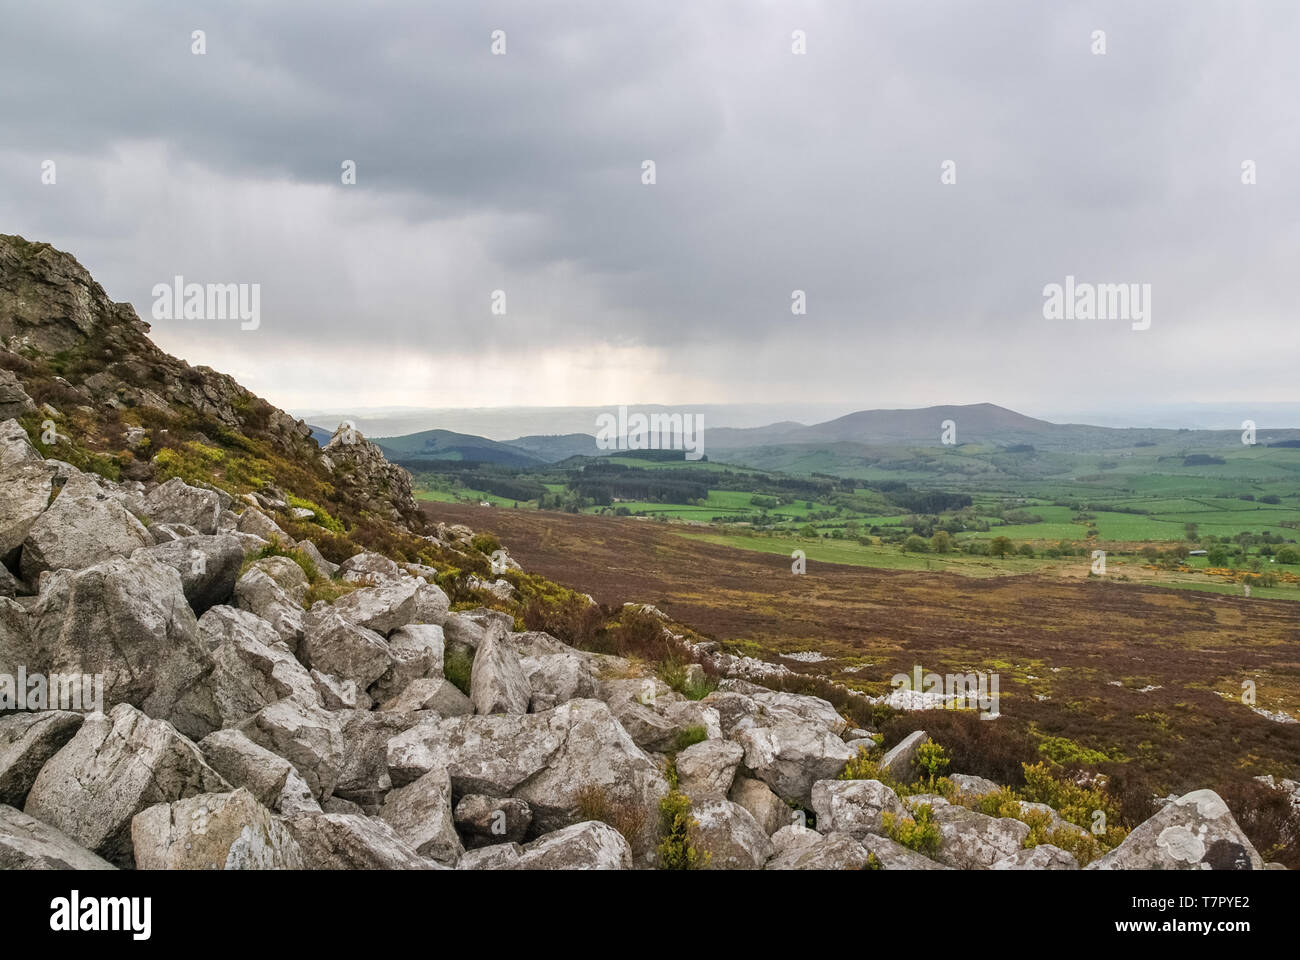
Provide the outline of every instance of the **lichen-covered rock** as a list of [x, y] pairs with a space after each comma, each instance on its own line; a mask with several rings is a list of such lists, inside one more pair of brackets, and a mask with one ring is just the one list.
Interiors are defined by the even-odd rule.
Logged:
[[336, 794], [358, 804], [369, 813], [376, 811], [392, 786], [388, 768], [387, 755], [389, 741], [421, 723], [421, 716], [410, 712], [358, 710], [340, 713], [344, 746], [344, 758], [335, 790]]
[[873, 859], [872, 865], [882, 870], [950, 870], [951, 868], [907, 847], [887, 837], [875, 835], [866, 835], [859, 841], [862, 846]]
[[146, 495], [144, 505], [147, 516], [153, 521], [164, 523], [180, 523], [192, 527], [201, 534], [211, 535], [217, 532], [218, 518], [222, 509], [221, 497], [214, 491], [191, 486], [178, 478], [172, 478], [156, 487]]
[[384, 580], [397, 580], [401, 578], [401, 572], [396, 562], [380, 554], [369, 552], [363, 552], [348, 558], [339, 565], [338, 574], [339, 578], [352, 583], [369, 584], [376, 584]]
[[409, 683], [401, 693], [380, 705], [380, 710], [408, 712], [421, 711], [431, 712], [443, 717], [459, 716], [474, 713], [473, 702], [450, 682], [441, 678], [420, 678]]
[[[287, 567], [267, 565], [266, 560], [283, 558], [265, 558], [248, 569], [237, 581], [234, 589], [235, 605], [267, 622], [291, 651], [296, 651], [302, 638], [304, 614], [302, 600], [306, 587], [305, 577], [301, 584], [302, 593], [295, 598], [300, 584], [285, 574]], [[272, 574], [278, 574], [289, 583], [288, 587], [282, 585]]]
[[339, 813], [290, 817], [285, 824], [299, 844], [307, 869], [326, 870], [356, 869], [363, 870], [422, 870], [437, 869], [437, 865], [422, 857], [384, 821], [360, 815]]
[[224, 729], [205, 737], [198, 745], [207, 763], [233, 786], [247, 788], [260, 803], [287, 816], [321, 811], [306, 783], [287, 760], [254, 743], [238, 730]]
[[58, 496], [49, 507], [31, 522], [24, 540], [20, 557], [20, 571], [26, 581], [34, 584], [45, 570], [81, 570], [115, 557], [125, 557], [141, 547], [153, 546], [154, 541], [142, 523], [117, 501], [102, 495], [74, 495], [65, 493]]
[[860, 840], [868, 834], [883, 833], [882, 818], [886, 812], [900, 817], [907, 814], [906, 808], [893, 790], [876, 780], [821, 780], [812, 785], [811, 805], [817, 816], [816, 828], [821, 833], [841, 832]]
[[412, 846], [420, 855], [452, 867], [464, 851], [453, 820], [451, 782], [445, 769], [435, 769], [409, 784], [388, 793], [377, 815], [392, 827], [395, 833]]
[[130, 705], [120, 704], [109, 713], [88, 716], [72, 740], [45, 764], [30, 790], [24, 812], [57, 828], [78, 843], [119, 866], [132, 866], [131, 818], [147, 807], [204, 793], [227, 791], [231, 786], [205, 762], [198, 748], [165, 721], [151, 719]]
[[1168, 803], [1153, 816], [1134, 829], [1120, 845], [1089, 865], [1087, 869], [1259, 870], [1264, 868], [1263, 860], [1239, 826], [1223, 799], [1212, 790], [1197, 790]]
[[746, 716], [739, 720], [730, 734], [745, 750], [744, 764], [753, 774], [764, 781], [782, 799], [804, 806], [810, 805], [813, 784], [820, 780], [833, 779], [841, 773], [853, 753], [837, 735], [824, 728], [819, 722], [793, 718], [775, 718], [775, 722], [767, 725], [768, 718]]
[[515, 796], [528, 802], [539, 830], [552, 831], [576, 822], [583, 791], [599, 791], [609, 805], [622, 807], [645, 822], [644, 847], [653, 846], [659, 800], [669, 789], [659, 765], [637, 747], [603, 702], [577, 699], [542, 714], [472, 716], [424, 721], [388, 741], [388, 766], [394, 784], [403, 785], [437, 768], [448, 769], [455, 794], [482, 793], [498, 797]]
[[531, 698], [531, 689], [515, 652], [505, 641], [503, 632], [498, 629], [490, 629], [478, 648], [473, 663], [469, 695], [477, 714], [488, 715], [501, 713], [522, 714], [528, 711]]
[[411, 624], [394, 630], [386, 641], [390, 658], [387, 670], [374, 684], [371, 693], [375, 700], [382, 702], [400, 695], [414, 680], [443, 677], [444, 645], [443, 627], [433, 624]]
[[200, 622], [200, 635], [207, 641], [219, 637], [223, 638], [211, 652], [212, 670], [206, 681], [193, 687], [179, 702], [173, 713], [173, 721], [182, 732], [202, 737], [212, 730], [236, 726], [271, 704], [291, 696], [315, 706], [320, 703], [314, 682], [306, 669], [290, 654], [269, 626], [245, 612], [221, 606], [209, 609]]
[[690, 815], [693, 821], [689, 829], [689, 834], [697, 849], [710, 853], [705, 869], [718, 870], [739, 870], [760, 869], [775, 852], [772, 842], [752, 815], [744, 808], [726, 799], [714, 799], [692, 802]]
[[731, 789], [735, 774], [744, 754], [743, 748], [733, 741], [717, 739], [704, 741], [692, 745], [676, 755], [676, 768], [679, 781], [679, 789], [697, 802], [709, 799], [725, 799]]
[[251, 740], [289, 761], [303, 778], [317, 801], [329, 797], [338, 781], [345, 755], [342, 732], [338, 714], [330, 713], [318, 704], [292, 697], [280, 700], [266, 707], [240, 725], [239, 729]]
[[308, 612], [303, 621], [303, 637], [298, 650], [299, 658], [310, 667], [352, 683], [363, 691], [386, 673], [394, 661], [394, 657], [384, 637], [374, 631], [358, 625], [340, 615], [327, 606]]
[[940, 832], [940, 845], [934, 859], [959, 869], [984, 869], [999, 861], [1016, 856], [1029, 832], [1029, 826], [1016, 819], [991, 817], [959, 805], [931, 800], [931, 810]]
[[116, 870], [112, 864], [83, 847], [57, 829], [10, 806], [0, 805], [0, 870]]
[[385, 636], [399, 627], [414, 623], [428, 623], [440, 625], [445, 618], [449, 605], [446, 595], [439, 587], [416, 578], [405, 578], [400, 580], [386, 581], [376, 586], [360, 588], [341, 597], [332, 604], [332, 609], [347, 620]]
[[61, 749], [76, 733], [84, 719], [82, 714], [68, 711], [49, 710], [37, 712], [0, 716], [0, 804], [21, 808], [37, 776], [45, 763]]
[[993, 863], [990, 868], [994, 870], [1076, 870], [1080, 867], [1074, 857], [1065, 850], [1049, 844], [1041, 844], [1034, 847], [1017, 851], [1013, 856]]
[[33, 523], [47, 508], [54, 490], [56, 468], [41, 459], [18, 461], [0, 470], [0, 490], [4, 491], [0, 499], [0, 561], [18, 569], [18, 553]]
[[242, 788], [228, 793], [204, 794], [150, 807], [133, 817], [131, 829], [135, 863], [138, 869], [202, 869], [237, 870], [302, 869], [305, 865], [298, 843], [282, 821], [256, 800], [248, 790]]
[[794, 812], [791, 807], [774, 794], [766, 784], [759, 780], [737, 774], [727, 798], [742, 806], [751, 813], [767, 835], [771, 836], [784, 827], [794, 823]]
[[868, 864], [867, 851], [854, 838], [842, 833], [822, 834], [802, 826], [791, 824], [780, 829], [771, 838], [774, 854], [766, 863], [765, 870], [860, 870]]
[[600, 821], [584, 821], [544, 835], [523, 847], [521, 855], [511, 868], [526, 870], [598, 870], [631, 869], [633, 865], [633, 852], [626, 839], [614, 828]]
[[181, 578], [184, 596], [197, 616], [215, 605], [231, 601], [244, 557], [243, 547], [238, 538], [227, 535], [215, 536], [193, 536], [162, 543], [136, 551], [132, 556], [146, 555], [176, 570]]
[[[60, 570], [50, 576], [30, 614], [31, 635], [46, 674], [103, 676], [103, 709], [125, 702], [138, 707], [151, 717], [171, 719], [183, 697], [206, 681], [213, 668], [212, 656], [200, 641], [197, 622], [183, 594], [181, 577], [174, 569], [148, 556], [116, 557], [80, 571]], [[216, 728], [209, 719], [185, 725], [185, 734], [200, 737]]]
[[922, 729], [909, 734], [882, 757], [877, 766], [879, 773], [901, 783], [910, 783], [916, 778], [914, 766], [918, 750], [928, 739], [927, 734]]

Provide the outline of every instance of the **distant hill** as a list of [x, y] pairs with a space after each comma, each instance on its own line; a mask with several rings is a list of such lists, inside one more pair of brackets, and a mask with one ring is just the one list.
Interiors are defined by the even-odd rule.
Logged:
[[322, 448], [328, 444], [332, 436], [332, 431], [326, 428], [309, 424], [311, 432], [311, 436], [317, 443]]
[[398, 437], [378, 438], [374, 440], [389, 460], [416, 467], [422, 461], [464, 461], [493, 464], [510, 467], [525, 467], [542, 464], [548, 461], [521, 448], [476, 436], [437, 429], [433, 429]]
[[[964, 405], [944, 405], [913, 409], [860, 411], [811, 426], [783, 423], [759, 428], [714, 430], [706, 432], [706, 450], [753, 451], [760, 448], [825, 447], [830, 444], [853, 444], [869, 446], [942, 446], [943, 423], [950, 420], [955, 424], [956, 444], [988, 444], [1001, 447], [1031, 446], [1036, 449], [1063, 452], [1104, 451], [1154, 444], [1184, 443], [1208, 446], [1229, 446], [1240, 441], [1240, 431], [1179, 430], [1164, 428], [1120, 428], [1073, 424], [1057, 424], [1033, 418], [990, 403]], [[1288, 439], [1299, 431], [1260, 429], [1260, 442]]]
[[597, 447], [595, 438], [589, 434], [573, 433], [560, 435], [536, 435], [521, 437], [507, 442], [509, 446], [523, 450], [549, 463], [558, 462], [575, 456], [594, 457], [602, 456], [606, 453]]

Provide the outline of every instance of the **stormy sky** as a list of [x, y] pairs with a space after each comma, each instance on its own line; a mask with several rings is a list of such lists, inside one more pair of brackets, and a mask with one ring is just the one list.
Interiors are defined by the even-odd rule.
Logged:
[[[1300, 5], [1279, 2], [755, 2], [491, 2], [65, 2], [5, 3], [0, 46], [0, 228], [73, 252], [111, 294], [150, 318], [155, 283], [260, 283], [260, 327], [213, 319], [152, 321], [155, 340], [168, 351], [233, 375], [286, 409], [746, 402], [894, 406], [993, 401], [1028, 412], [1111, 409], [1122, 419], [1174, 401], [1294, 401], [1300, 342]], [[1128, 319], [1044, 319], [1043, 287], [1070, 276], [1079, 282], [1151, 284], [1150, 329], [1135, 331]], [[805, 291], [807, 314], [792, 314], [792, 291]], [[341, 183], [343, 162], [356, 162], [356, 184]], [[643, 184], [643, 161], [654, 160], [656, 183]], [[496, 290], [505, 291], [505, 315], [491, 312]], [[194, 54], [193, 31], [203, 30], [207, 53]], [[492, 53], [495, 30], [505, 31], [505, 54]], [[43, 163], [53, 160], [55, 183], [42, 183]]]

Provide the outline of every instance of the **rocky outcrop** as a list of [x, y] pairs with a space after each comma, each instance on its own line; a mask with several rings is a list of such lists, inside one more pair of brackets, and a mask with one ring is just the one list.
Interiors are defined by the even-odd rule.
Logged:
[[298, 843], [284, 824], [243, 788], [230, 793], [206, 794], [149, 807], [134, 817], [131, 826], [135, 865], [139, 869], [197, 869], [242, 870], [302, 869], [305, 865]]
[[1119, 846], [1090, 865], [1089, 869], [1259, 870], [1264, 868], [1264, 862], [1217, 793], [1210, 790], [1197, 790], [1165, 805], [1151, 818], [1133, 830]]
[[201, 794], [229, 790], [229, 784], [206, 763], [197, 747], [165, 721], [151, 719], [129, 704], [120, 704], [108, 714], [90, 715], [70, 742], [45, 764], [30, 790], [24, 812], [62, 831], [74, 841], [118, 866], [132, 866], [131, 818], [150, 806]]

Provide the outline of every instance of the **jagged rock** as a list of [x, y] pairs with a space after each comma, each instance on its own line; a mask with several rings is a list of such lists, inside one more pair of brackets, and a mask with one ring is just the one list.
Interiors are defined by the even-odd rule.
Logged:
[[948, 870], [952, 868], [929, 858], [887, 837], [875, 835], [866, 835], [859, 841], [865, 850], [871, 855], [882, 870]]
[[422, 857], [384, 821], [364, 816], [341, 813], [326, 813], [317, 815], [292, 817], [285, 824], [299, 844], [306, 868], [317, 870], [359, 869], [364, 870], [423, 870], [436, 869], [435, 865]]
[[0, 563], [0, 597], [13, 597], [24, 591], [24, 585], [16, 578], [12, 574], [7, 567]]
[[15, 374], [7, 369], [0, 368], [0, 419], [8, 420], [36, 412], [37, 408], [34, 402], [25, 390]]
[[[194, 528], [184, 524], [154, 523], [147, 529], [156, 544], [165, 544], [188, 538], [200, 536], [199, 531]], [[239, 541], [242, 549], [243, 543]]]
[[948, 777], [959, 791], [970, 796], [980, 796], [990, 793], [996, 792], [1001, 789], [997, 783], [982, 777], [963, 774], [953, 774]]
[[472, 701], [449, 681], [441, 678], [423, 678], [413, 681], [397, 696], [381, 704], [380, 711], [430, 711], [441, 717], [448, 717], [472, 714], [474, 710]]
[[512, 869], [533, 870], [592, 870], [631, 869], [633, 865], [633, 852], [626, 839], [614, 828], [600, 821], [584, 821], [544, 835], [523, 847], [522, 853]]
[[515, 652], [505, 641], [503, 632], [496, 628], [490, 630], [476, 652], [472, 669], [469, 695], [476, 712], [483, 715], [502, 713], [521, 714], [528, 712], [531, 695], [531, 689]]
[[992, 864], [990, 869], [997, 870], [1076, 870], [1080, 868], [1074, 857], [1066, 851], [1049, 844], [1042, 844], [1031, 848], [1019, 850], [1011, 857], [1000, 860]]
[[[303, 635], [304, 612], [301, 595], [297, 599], [271, 575], [274, 571], [283, 574], [288, 568], [267, 564], [266, 560], [283, 558], [265, 558], [252, 565], [237, 582], [234, 589], [235, 605], [239, 608], [250, 612], [268, 623], [291, 651], [296, 651]], [[304, 575], [302, 586], [305, 596], [306, 584]], [[296, 580], [290, 583], [296, 587]]]
[[514, 798], [496, 798], [481, 794], [466, 794], [457, 804], [454, 811], [455, 823], [468, 848], [473, 848], [490, 844], [517, 843], [522, 841], [532, 821], [532, 812], [525, 801]]
[[338, 715], [327, 711], [320, 705], [304, 702], [298, 698], [288, 698], [269, 705], [241, 724], [239, 729], [251, 740], [289, 761], [304, 779], [315, 798], [322, 800], [331, 794], [340, 775], [345, 755], [343, 737]]
[[81, 570], [111, 558], [129, 555], [140, 547], [152, 546], [154, 542], [144, 525], [114, 499], [62, 494], [29, 525], [20, 556], [20, 570], [25, 580], [34, 584], [44, 570]]
[[414, 623], [427, 623], [441, 625], [450, 606], [446, 595], [439, 587], [414, 578], [408, 578], [398, 581], [388, 581], [373, 587], [363, 587], [341, 597], [332, 604], [332, 609], [347, 620], [385, 635], [399, 627]]
[[38, 451], [31, 442], [24, 428], [16, 419], [6, 419], [0, 426], [0, 471], [4, 471], [19, 464], [39, 461], [43, 459]]
[[409, 784], [388, 793], [377, 815], [392, 827], [395, 833], [415, 848], [420, 855], [453, 867], [464, 850], [455, 828], [452, 813], [452, 789], [446, 769], [435, 769]]
[[[49, 674], [103, 676], [103, 709], [122, 703], [134, 704], [150, 716], [169, 720], [181, 699], [206, 681], [214, 661], [199, 638], [197, 622], [183, 594], [181, 577], [174, 569], [148, 556], [114, 558], [80, 571], [61, 570], [51, 574], [30, 615], [31, 634]], [[186, 722], [185, 734], [200, 737], [215, 728]]]
[[30, 790], [24, 812], [59, 829], [70, 838], [120, 867], [132, 865], [131, 820], [135, 814], [153, 805], [205, 793], [230, 790], [230, 785], [204, 761], [199, 749], [167, 722], [150, 718], [128, 704], [118, 704], [109, 714], [90, 714], [70, 742], [45, 764]]
[[302, 869], [305, 864], [297, 842], [282, 821], [256, 800], [248, 790], [242, 788], [230, 793], [207, 794], [155, 805], [134, 816], [131, 828], [135, 862], [138, 869], [212, 869], [235, 870], [266, 869]]
[[[371, 711], [356, 711], [341, 714], [344, 745], [344, 759], [335, 790], [338, 795], [357, 803], [369, 812], [376, 810], [392, 787], [392, 782], [388, 771], [387, 754], [389, 741], [411, 729], [421, 722], [421, 716], [407, 712]], [[407, 782], [428, 771], [424, 770], [410, 777]]]
[[914, 765], [918, 750], [928, 739], [927, 735], [922, 729], [911, 733], [886, 753], [877, 766], [879, 773], [901, 783], [910, 783], [916, 776]]
[[45, 659], [32, 633], [30, 619], [27, 609], [22, 605], [9, 597], [0, 596], [0, 662], [5, 670], [15, 669], [17, 665], [30, 665], [33, 669]]
[[201, 614], [214, 605], [227, 603], [231, 599], [244, 557], [243, 547], [237, 538], [226, 535], [216, 536], [199, 535], [144, 548], [133, 553], [132, 557], [145, 554], [173, 568], [180, 574], [184, 596], [196, 614]]
[[1264, 868], [1264, 862], [1242, 830], [1221, 797], [1212, 790], [1197, 790], [1168, 803], [1153, 816], [1134, 829], [1120, 845], [1089, 865], [1086, 869], [1171, 869], [1258, 870]]
[[247, 788], [260, 803], [287, 816], [320, 810], [307, 784], [287, 760], [254, 743], [238, 730], [224, 729], [211, 734], [197, 744], [208, 764], [233, 786]]
[[332, 472], [334, 485], [360, 501], [371, 512], [395, 521], [416, 513], [417, 507], [411, 491], [411, 477], [407, 471], [388, 462], [377, 445], [366, 439], [352, 425], [341, 424], [322, 451], [322, 463]]
[[1030, 829], [1024, 822], [1009, 818], [994, 818], [959, 805], [930, 801], [932, 813], [940, 832], [940, 845], [934, 859], [959, 869], [978, 869], [987, 868], [997, 861], [1014, 857], [1020, 849]]
[[172, 712], [176, 726], [190, 736], [204, 736], [213, 730], [236, 726], [266, 707], [288, 697], [294, 697], [305, 703], [318, 705], [320, 701], [310, 674], [287, 650], [268, 626], [245, 612], [218, 605], [210, 609], [200, 621], [200, 636], [209, 643], [214, 636], [222, 639], [211, 652], [212, 670], [207, 680], [192, 687]]
[[775, 854], [766, 862], [765, 870], [859, 870], [866, 866], [868, 859], [867, 853], [860, 843], [845, 834], [835, 833], [824, 835], [802, 826], [791, 824], [780, 829], [770, 838]]
[[0, 499], [0, 562], [5, 562], [17, 569], [18, 552], [34, 522], [48, 508], [54, 489], [55, 468], [38, 459], [33, 461], [21, 461], [0, 470], [0, 490], [4, 491]]
[[[745, 749], [745, 766], [766, 783], [782, 799], [804, 806], [810, 804], [812, 787], [815, 781], [836, 778], [854, 754], [840, 738], [815, 721], [783, 717], [765, 718], [747, 716], [740, 719], [729, 735]], [[761, 725], [768, 720], [776, 720], [772, 725]]]
[[540, 714], [457, 717], [439, 721], [427, 720], [388, 741], [388, 767], [394, 784], [405, 784], [440, 766], [449, 770], [455, 794], [482, 793], [494, 796], [515, 796], [528, 802], [539, 830], [549, 831], [575, 822], [581, 793], [598, 790], [610, 806], [620, 806], [644, 820], [646, 845], [653, 840], [659, 799], [669, 788], [657, 764], [637, 747], [603, 702], [592, 700], [575, 700]]
[[0, 870], [116, 870], [112, 864], [86, 849], [58, 830], [10, 806], [0, 804]]
[[443, 627], [432, 624], [412, 624], [396, 629], [389, 637], [387, 643], [391, 659], [387, 670], [375, 683], [371, 692], [375, 699], [382, 702], [390, 700], [403, 692], [412, 681], [428, 678], [441, 678], [443, 673], [444, 645]]
[[240, 514], [236, 526], [236, 530], [241, 533], [252, 534], [269, 543], [274, 540], [278, 541], [282, 547], [290, 547], [294, 545], [294, 540], [267, 515], [255, 507], [249, 506]]
[[820, 780], [812, 786], [811, 805], [817, 816], [816, 828], [821, 833], [842, 832], [860, 840], [868, 834], [882, 833], [882, 815], [888, 812], [896, 816], [907, 816], [907, 810], [893, 790], [876, 780]]
[[752, 815], [745, 808], [726, 799], [714, 799], [692, 803], [691, 815], [693, 822], [688, 831], [698, 849], [708, 851], [711, 855], [704, 869], [719, 870], [737, 870], [760, 869], [775, 852], [772, 842]]
[[309, 559], [315, 566], [318, 573], [325, 577], [333, 578], [339, 569], [339, 565], [331, 562], [322, 555], [316, 545], [310, 540], [304, 539], [297, 542], [297, 549]]
[[367, 584], [375, 584], [387, 580], [397, 580], [401, 578], [401, 572], [396, 562], [380, 554], [364, 552], [348, 558], [339, 565], [338, 574], [339, 578], [352, 583]]
[[[472, 658], [486, 633], [485, 627], [466, 612], [448, 613], [442, 624], [445, 649], [450, 650], [454, 648], [466, 653]], [[508, 632], [513, 626], [513, 621], [504, 627]]]
[[320, 806], [323, 812], [337, 814], [355, 815], [369, 818], [365, 810], [358, 804], [335, 795], [325, 800]]
[[0, 804], [21, 808], [36, 778], [44, 764], [70, 740], [82, 724], [84, 718], [81, 714], [69, 711], [50, 710], [0, 716]]
[[792, 824], [793, 812], [789, 805], [776, 796], [766, 784], [759, 780], [744, 776], [736, 776], [727, 798], [742, 806], [750, 812], [766, 834], [770, 837], [783, 827]]
[[218, 518], [222, 509], [221, 499], [216, 492], [188, 485], [179, 478], [171, 478], [155, 488], [145, 496], [145, 509], [150, 521], [189, 525], [201, 534], [213, 535], [217, 532]]
[[644, 749], [655, 752], [675, 752], [683, 739], [703, 728], [707, 739], [717, 739], [723, 734], [719, 713], [708, 701], [688, 701], [654, 678], [633, 679], [600, 683], [601, 696], [608, 701], [610, 708], [635, 742]]
[[561, 653], [525, 657], [520, 660], [520, 665], [531, 691], [530, 710], [535, 713], [550, 709], [572, 699], [597, 697], [598, 684], [588, 661], [573, 651]]
[[374, 704], [369, 695], [362, 689], [358, 687], [355, 681], [341, 679], [312, 668], [310, 673], [316, 689], [325, 708], [332, 711], [364, 709], [369, 709]]
[[516, 868], [524, 850], [518, 843], [508, 842], [482, 847], [467, 851], [459, 860], [456, 867], [457, 870], [508, 870]]
[[303, 620], [303, 638], [299, 646], [299, 654], [303, 661], [314, 669], [331, 674], [364, 690], [386, 673], [395, 660], [383, 635], [357, 625], [326, 606], [307, 613]]
[[743, 758], [744, 749], [732, 740], [708, 740], [694, 744], [677, 754], [676, 767], [680, 790], [697, 802], [709, 799], [725, 799], [732, 786], [736, 770]]

